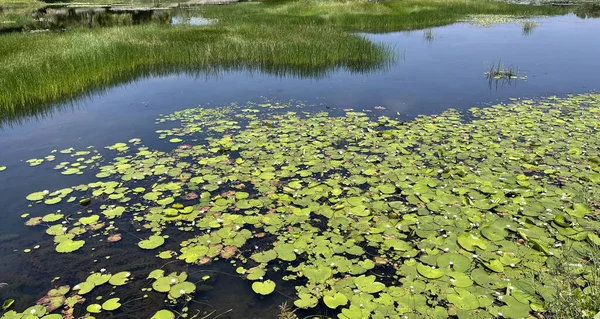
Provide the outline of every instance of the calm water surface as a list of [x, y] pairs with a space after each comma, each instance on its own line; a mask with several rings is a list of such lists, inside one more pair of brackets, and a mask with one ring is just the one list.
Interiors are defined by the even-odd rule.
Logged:
[[[79, 150], [94, 144], [97, 148], [139, 137], [151, 148], [164, 148], [167, 142], [158, 139], [154, 122], [159, 115], [200, 105], [208, 107], [247, 101], [263, 102], [265, 98], [281, 100], [299, 100], [313, 105], [313, 111], [329, 106], [332, 113], [340, 115], [345, 108], [372, 110], [376, 106], [385, 106], [385, 110], [374, 110], [378, 114], [410, 119], [420, 114], [436, 114], [449, 108], [466, 109], [475, 106], [482, 107], [515, 97], [526, 98], [588, 92], [600, 89], [600, 19], [582, 19], [570, 14], [564, 17], [536, 19], [537, 25], [529, 34], [517, 23], [483, 27], [462, 23], [430, 30], [371, 35], [363, 35], [373, 41], [392, 46], [398, 58], [388, 69], [367, 74], [357, 74], [344, 70], [334, 70], [322, 78], [289, 78], [242, 71], [202, 76], [179, 74], [142, 79], [63, 105], [45, 117], [24, 119], [0, 128], [0, 166], [8, 166], [7, 170], [0, 173], [0, 281], [12, 285], [7, 289], [0, 290], [0, 299], [17, 297], [19, 310], [49, 289], [49, 281], [57, 274], [79, 279], [91, 269], [97, 268], [92, 261], [81, 261], [69, 256], [39, 253], [25, 254], [21, 251], [36, 244], [51, 246], [50, 239], [42, 234], [40, 229], [24, 227], [20, 215], [28, 211], [37, 216], [45, 214], [38, 207], [30, 211], [24, 196], [32, 192], [47, 189], [53, 190], [94, 180], [90, 173], [79, 176], [63, 176], [50, 168], [54, 165], [46, 163], [32, 169], [24, 161], [31, 158], [43, 158], [52, 150], [73, 147]], [[215, 289], [203, 296], [223, 312], [232, 306], [236, 309], [222, 318], [253, 314], [260, 318], [260, 311], [277, 311], [272, 306], [286, 299], [281, 295], [258, 300], [245, 281], [224, 274]], [[527, 80], [489, 82], [484, 73], [500, 61], [504, 65], [519, 68], [519, 76], [526, 76]], [[125, 239], [114, 255], [125, 254], [138, 240], [134, 238]], [[111, 263], [115, 267], [130, 271], [133, 266], [115, 257]], [[157, 259], [151, 255], [146, 262], [153, 270]], [[226, 264], [223, 271], [233, 271]]]

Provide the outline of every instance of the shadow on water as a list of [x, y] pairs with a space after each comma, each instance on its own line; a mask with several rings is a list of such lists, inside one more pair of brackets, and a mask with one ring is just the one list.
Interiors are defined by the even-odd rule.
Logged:
[[[43, 104], [29, 104], [23, 107], [9, 108], [0, 113], [0, 128], [17, 125], [28, 119], [42, 119], [50, 117], [55, 113], [71, 109], [78, 106], [81, 101], [95, 97], [115, 87], [122, 86], [149, 78], [172, 75], [179, 75], [196, 79], [217, 80], [227, 74], [234, 72], [244, 72], [258, 76], [273, 76], [283, 79], [307, 79], [316, 80], [323, 79], [342, 70], [355, 74], [366, 75], [384, 72], [396, 64], [396, 57], [377, 62], [370, 62], [361, 60], [342, 63], [326, 63], [317, 65], [311, 64], [275, 64], [251, 65], [243, 64], [217, 65], [204, 68], [185, 66], [158, 66], [135, 70], [129, 73], [125, 73], [110, 83], [99, 85], [91, 89], [71, 95], [55, 101]], [[382, 50], [390, 50], [386, 47], [382, 46]]]

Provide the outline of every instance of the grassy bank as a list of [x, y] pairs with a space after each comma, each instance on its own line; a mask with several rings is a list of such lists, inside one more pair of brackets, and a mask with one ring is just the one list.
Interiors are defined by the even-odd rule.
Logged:
[[355, 71], [365, 71], [384, 66], [390, 59], [389, 50], [347, 32], [352, 31], [377, 32], [417, 29], [448, 24], [472, 14], [496, 14], [526, 16], [562, 14], [564, 9], [548, 7], [513, 5], [484, 1], [436, 1], [408, 0], [380, 3], [312, 0], [308, 1], [274, 1], [263, 3], [247, 3], [230, 6], [213, 6], [196, 9], [200, 15], [220, 21], [215, 25], [202, 27], [145, 25], [130, 27], [73, 30], [63, 33], [19, 33], [0, 36], [0, 117], [5, 120], [38, 112], [39, 105], [79, 95], [93, 88], [108, 86], [134, 79], [140, 76], [175, 71], [197, 71], [240, 68], [250, 68], [276, 74], [292, 74], [300, 76], [318, 76], [333, 68], [345, 68]]

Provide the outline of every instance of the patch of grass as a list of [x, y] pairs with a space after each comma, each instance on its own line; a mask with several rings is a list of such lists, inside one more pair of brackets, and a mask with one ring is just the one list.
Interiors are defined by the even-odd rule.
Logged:
[[546, 317], [552, 319], [593, 318], [600, 313], [600, 305], [598, 301], [600, 297], [600, 250], [597, 246], [590, 250], [578, 251], [569, 247], [557, 262], [552, 270], [552, 274], [562, 279], [554, 282], [556, 289], [556, 295], [548, 310]]
[[356, 37], [335, 29], [306, 25], [297, 27], [282, 25], [278, 28], [268, 26], [249, 29], [241, 26], [223, 28], [217, 27], [208, 27], [144, 25], [124, 28], [103, 28], [62, 33], [14, 34], [1, 36], [0, 56], [4, 57], [0, 69], [0, 81], [2, 116], [3, 120], [35, 114], [39, 104], [77, 96], [92, 87], [103, 87], [125, 82], [140, 76], [173, 72], [209, 72], [242, 68], [265, 71], [274, 74], [319, 77], [332, 68], [342, 67], [357, 72], [363, 72], [382, 67], [390, 57], [389, 51], [376, 45], [361, 37]]
[[352, 1], [335, 0], [275, 0], [262, 3], [248, 3], [231, 6], [219, 7], [215, 6], [205, 7], [199, 9], [205, 16], [218, 18], [225, 23], [262, 23], [265, 18], [292, 19], [302, 19], [314, 23], [332, 25], [354, 32], [386, 32], [422, 29], [446, 25], [459, 21], [468, 15], [498, 15], [523, 17], [553, 15], [566, 13], [565, 9], [547, 6], [529, 6], [510, 4], [496, 1], [476, 0], [395, 0], [384, 2]]
[[202, 27], [146, 25], [85, 30], [74, 30], [64, 33], [26, 34], [12, 34], [0, 36], [0, 106], [1, 119], [7, 120], [34, 114], [39, 111], [39, 105], [76, 97], [93, 88], [100, 88], [128, 81], [142, 76], [172, 72], [201, 72], [245, 68], [259, 70], [273, 74], [318, 77], [335, 68], [344, 68], [357, 72], [364, 72], [384, 67], [392, 58], [390, 50], [349, 32], [381, 32], [418, 29], [448, 24], [472, 14], [506, 14], [524, 16], [563, 14], [567, 9], [538, 6], [525, 6], [478, 0], [394, 0], [386, 2], [304, 0], [300, 1], [272, 1], [261, 3], [246, 3], [228, 6], [210, 6], [194, 9], [197, 14], [219, 21], [215, 25]]

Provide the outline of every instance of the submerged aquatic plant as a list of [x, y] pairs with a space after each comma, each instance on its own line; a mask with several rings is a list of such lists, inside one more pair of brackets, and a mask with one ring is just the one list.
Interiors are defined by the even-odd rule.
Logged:
[[286, 301], [279, 306], [280, 312], [277, 317], [277, 319], [298, 319], [298, 317], [295, 313], [295, 311], [290, 308], [287, 303]]
[[534, 29], [538, 26], [536, 22], [531, 20], [527, 20], [529, 21], [522, 22], [521, 27], [522, 25], [522, 31], [523, 35], [531, 35]]
[[[98, 181], [63, 190], [34, 193], [28, 197], [34, 208], [65, 204], [92, 197], [85, 211], [52, 213], [37, 217], [24, 216], [33, 227], [43, 226], [58, 245], [86, 242], [77, 248], [84, 253], [103, 245], [114, 232], [133, 224], [140, 230], [140, 250], [192, 270], [224, 258], [260, 297], [272, 294], [280, 288], [275, 279], [281, 277], [293, 285], [294, 307], [306, 309], [325, 307], [334, 311], [339, 319], [397, 317], [421, 318], [474, 317], [518, 319], [551, 311], [559, 284], [571, 275], [585, 294], [594, 263], [585, 262], [587, 254], [600, 246], [600, 191], [600, 137], [595, 133], [599, 128], [600, 94], [589, 94], [537, 101], [519, 100], [483, 109], [471, 108], [469, 121], [453, 109], [436, 116], [423, 116], [408, 122], [349, 110], [342, 116], [311, 112], [301, 104], [264, 103], [188, 109], [159, 117], [157, 135], [171, 151], [153, 150], [135, 139], [106, 147], [103, 166], [81, 170], [94, 173]], [[172, 303], [186, 302], [200, 293], [197, 284], [188, 280], [187, 271], [167, 274], [161, 268], [143, 276], [153, 280], [150, 289]], [[120, 287], [133, 278], [128, 271], [109, 276], [95, 275], [73, 288], [79, 295], [94, 290], [98, 282]], [[573, 248], [580, 272], [570, 274], [554, 271], [564, 254], [563, 245]], [[83, 302], [80, 308], [103, 312], [100, 303]], [[163, 310], [156, 318], [171, 315]]]

